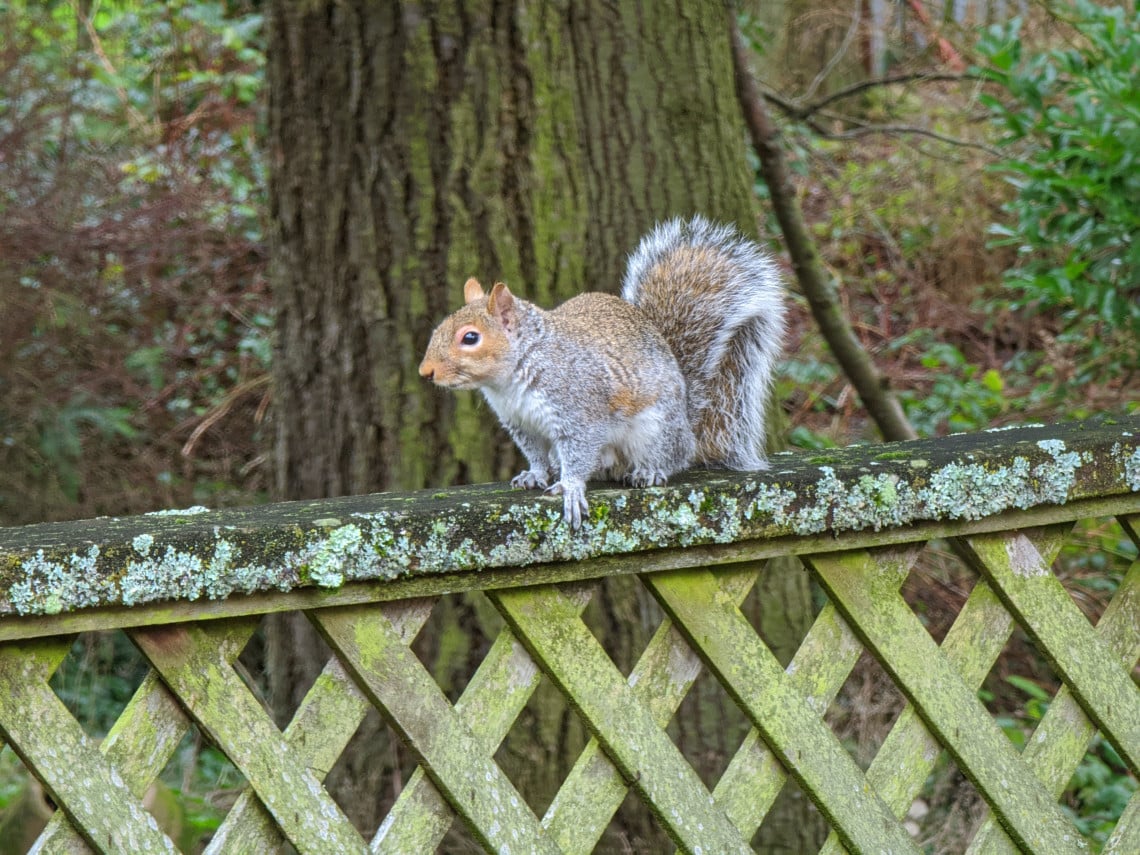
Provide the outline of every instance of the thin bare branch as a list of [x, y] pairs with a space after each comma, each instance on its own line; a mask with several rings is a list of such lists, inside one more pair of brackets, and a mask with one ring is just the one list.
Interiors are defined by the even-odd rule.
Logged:
[[119, 75], [103, 47], [102, 43], [89, 15], [85, 14], [80, 8], [76, 0], [71, 0], [71, 6], [77, 18], [83, 25], [91, 43], [92, 49], [108, 76], [122, 104], [133, 127], [153, 132], [157, 129], [146, 119], [140, 111], [131, 104], [129, 96], [125, 88], [119, 81]]
[[980, 150], [996, 158], [1001, 157], [1001, 152], [989, 145], [947, 135], [918, 126], [906, 125], [860, 124], [848, 118], [843, 120], [858, 125], [848, 131], [824, 133], [825, 137], [835, 140], [853, 139], [875, 134], [890, 134], [923, 136], [950, 145]]
[[858, 31], [861, 18], [860, 7], [857, 3], [853, 9], [850, 24], [845, 34], [842, 42], [825, 65], [815, 77], [806, 92], [804, 97], [812, 97], [847, 53]]
[[[932, 72], [923, 71], [870, 79], [855, 83], [808, 103], [798, 103], [785, 100], [788, 108], [780, 107], [791, 117], [800, 120], [819, 112], [831, 104], [854, 96], [878, 87], [908, 83], [980, 81], [983, 77], [970, 72], [958, 73]], [[769, 92], [765, 90], [765, 97], [772, 100]]]
[[832, 352], [882, 434], [888, 440], [910, 439], [916, 436], [897, 399], [888, 387], [887, 378], [880, 374], [853, 331], [838, 303], [835, 285], [825, 270], [804, 219], [779, 140], [779, 131], [768, 113], [764, 98], [760, 94], [748, 66], [748, 53], [734, 16], [729, 14], [729, 22], [737, 96], [754, 146], [761, 162], [761, 170], [770, 192], [772, 206], [787, 244], [796, 275], [814, 317]]

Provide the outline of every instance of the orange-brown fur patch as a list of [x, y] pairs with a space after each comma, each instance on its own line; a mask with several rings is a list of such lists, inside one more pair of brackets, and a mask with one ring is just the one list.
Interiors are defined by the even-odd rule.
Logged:
[[658, 399], [658, 394], [641, 394], [629, 389], [621, 389], [612, 395], [609, 400], [611, 410], [616, 413], [620, 413], [628, 417], [636, 415], [654, 404]]

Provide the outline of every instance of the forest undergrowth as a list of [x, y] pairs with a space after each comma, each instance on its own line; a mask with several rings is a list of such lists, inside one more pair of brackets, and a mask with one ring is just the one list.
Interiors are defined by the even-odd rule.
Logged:
[[[109, 4], [88, 28], [78, 27], [68, 4], [10, 6], [0, 42], [0, 386], [0, 525], [134, 513], [171, 506], [248, 504], [269, 498], [273, 303], [267, 268], [261, 19], [252, 3]], [[1075, 11], [1095, 20], [1085, 30], [1051, 17], [1025, 22], [1015, 34], [999, 29], [958, 46], [983, 71], [956, 82], [911, 81], [867, 90], [843, 103], [849, 117], [911, 131], [845, 134], [838, 120], [820, 128], [790, 120], [785, 130], [805, 214], [852, 323], [922, 436], [1125, 411], [1140, 403], [1140, 248], [1112, 242], [1132, 215], [1106, 196], [1132, 193], [1125, 143], [1140, 140], [1136, 94], [1117, 92], [1108, 60], [1094, 71], [1091, 58], [1140, 63], [1140, 40], [1121, 38], [1110, 16], [1078, 4]], [[794, 319], [779, 383], [793, 447], [812, 448], [878, 440], [851, 388], [831, 360], [789, 275]], [[1117, 527], [1106, 524], [1082, 528], [1056, 568], [1082, 608], [1097, 617], [1136, 552]], [[1014, 741], [1039, 719], [1058, 682], [1025, 639], [1016, 639], [982, 694]], [[1065, 798], [1085, 834], [1100, 840], [1136, 784], [1107, 744], [1097, 743]], [[864, 662], [829, 715], [854, 746], [876, 746], [899, 709], [887, 679]], [[906, 595], [939, 637], [964, 601], [974, 577], [936, 546], [908, 582]], [[197, 793], [197, 821], [207, 830], [219, 812], [209, 801], [238, 783], [198, 746], [171, 787]], [[1121, 153], [1104, 144], [1102, 162], [1074, 162], [1096, 132], [1090, 104], [1105, 104], [1106, 92], [1127, 102], [1111, 132], [1122, 139]], [[951, 771], [932, 777], [926, 797], [934, 811], [919, 829], [935, 852], [959, 778]], [[135, 672], [111, 650], [78, 650], [74, 670], [60, 672], [61, 696], [84, 664], [101, 658], [129, 684]], [[1075, 186], [1048, 186], [1061, 163], [1098, 191], [1086, 224]], [[921, 70], [935, 61], [929, 51], [901, 58], [893, 73]], [[1034, 43], [1059, 51], [1053, 73], [1029, 54]], [[775, 252], [780, 253], [775, 224], [767, 224]], [[1026, 80], [1031, 74], [1046, 82], [1036, 91]], [[1048, 133], [1066, 127], [1065, 143]]]

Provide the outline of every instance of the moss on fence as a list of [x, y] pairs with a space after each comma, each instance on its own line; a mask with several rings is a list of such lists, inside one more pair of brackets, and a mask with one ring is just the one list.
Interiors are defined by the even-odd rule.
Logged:
[[[50, 615], [97, 608], [194, 601], [273, 591], [337, 590], [348, 584], [437, 577], [480, 571], [593, 560], [636, 553], [654, 553], [659, 568], [670, 567], [670, 549], [689, 547], [686, 567], [696, 559], [732, 560], [743, 544], [797, 537], [818, 551], [820, 538], [834, 538], [837, 548], [869, 542], [852, 532], [894, 532], [922, 523], [964, 524], [998, 517], [1006, 511], [1054, 507], [1078, 501], [1107, 500], [1140, 492], [1140, 416], [1122, 419], [1006, 429], [884, 446], [862, 446], [830, 451], [825, 459], [801, 454], [776, 454], [770, 470], [761, 473], [693, 472], [676, 478], [669, 486], [634, 490], [602, 485], [589, 490], [590, 515], [580, 531], [573, 532], [561, 522], [561, 500], [495, 485], [278, 504], [218, 511], [196, 508], [137, 516], [0, 529], [0, 614]], [[692, 553], [693, 546], [707, 546], [712, 551]], [[596, 575], [614, 570], [598, 563]]]

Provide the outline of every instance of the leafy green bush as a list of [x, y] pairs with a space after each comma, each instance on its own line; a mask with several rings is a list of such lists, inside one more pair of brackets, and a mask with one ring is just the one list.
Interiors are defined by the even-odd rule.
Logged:
[[1060, 341], [1078, 344], [1077, 382], [1136, 371], [1140, 361], [1140, 200], [1140, 88], [1136, 84], [1136, 70], [1140, 65], [1140, 11], [1100, 7], [1088, 0], [1073, 0], [1075, 45], [1031, 55], [1022, 52], [1021, 19], [990, 29], [978, 47], [989, 63], [981, 72], [997, 86], [997, 93], [983, 96], [1009, 153], [997, 168], [1017, 190], [1005, 209], [1011, 221], [993, 226], [997, 244], [1017, 247], [1018, 261], [1004, 279], [1017, 296], [1012, 307], [1055, 314], [1060, 323]]
[[970, 363], [958, 347], [950, 343], [935, 340], [931, 331], [918, 329], [900, 337], [890, 344], [893, 351], [914, 345], [921, 349], [920, 365], [932, 375], [931, 388], [922, 390], [908, 389], [899, 390], [898, 395], [908, 419], [920, 436], [935, 436], [944, 424], [953, 432], [977, 431], [989, 426], [1010, 407], [1002, 375], [994, 369], [983, 370], [980, 366]]
[[[162, 506], [223, 502], [241, 485], [247, 503], [262, 482], [259, 471], [242, 469], [257, 453], [256, 431], [264, 405], [272, 301], [263, 272], [264, 162], [256, 143], [264, 60], [262, 21], [252, 1], [176, 0], [170, 3], [0, 3], [0, 308], [0, 470], [0, 525], [55, 518], [136, 512]], [[79, 8], [91, 8], [90, 28], [76, 17]], [[209, 429], [224, 417], [227, 430]]]

